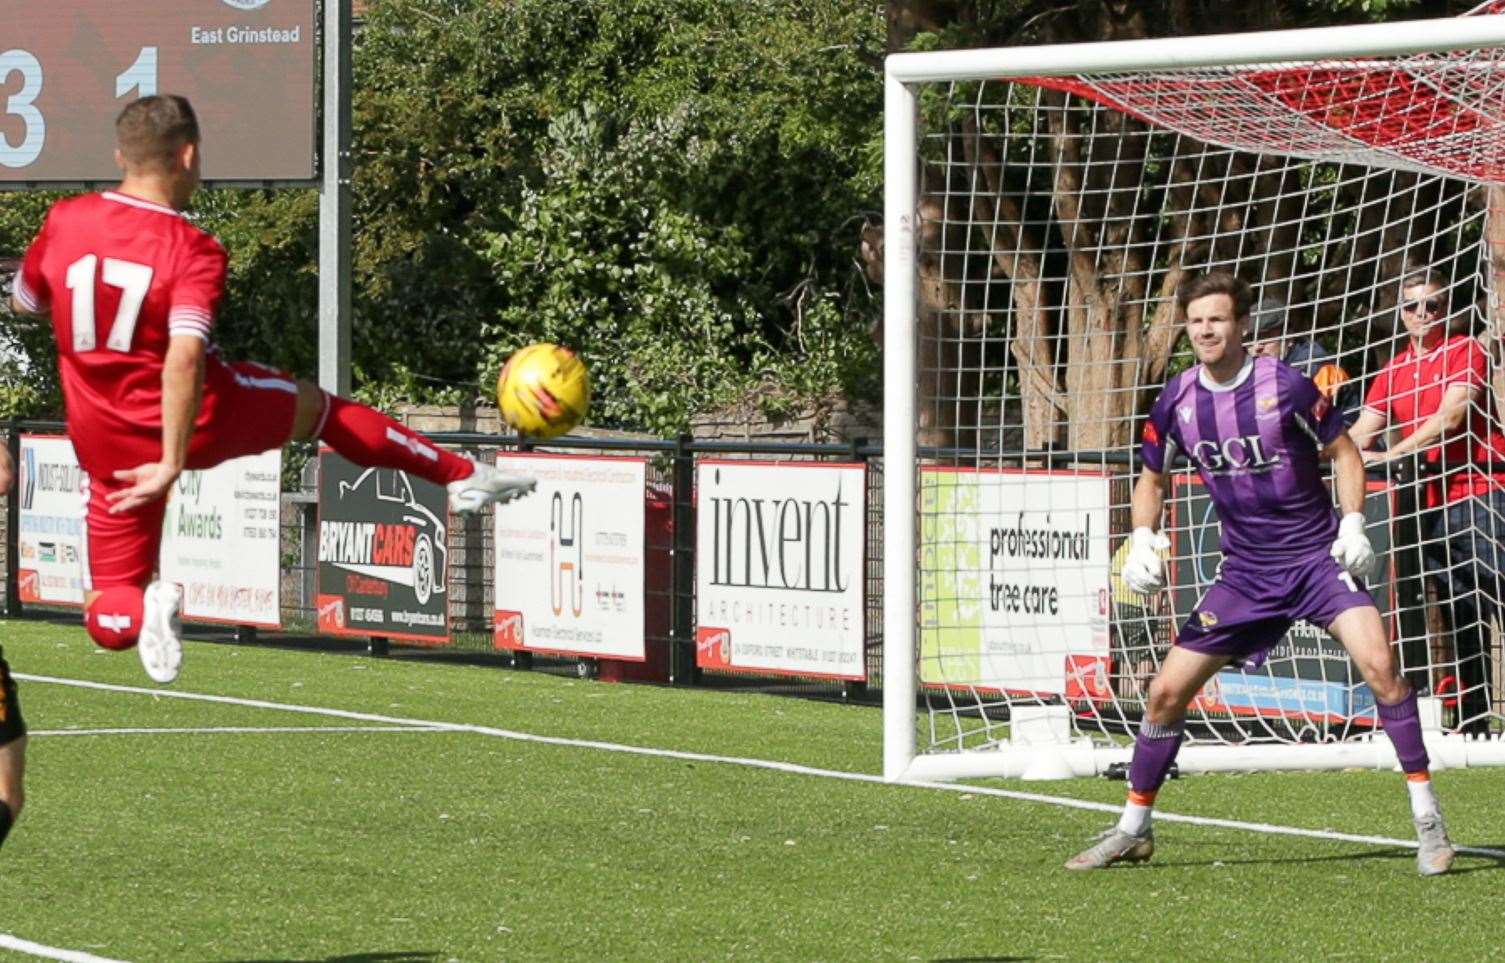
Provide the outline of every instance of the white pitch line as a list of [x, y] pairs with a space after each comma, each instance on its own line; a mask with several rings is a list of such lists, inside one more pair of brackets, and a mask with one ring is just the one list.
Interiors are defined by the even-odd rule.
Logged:
[[443, 732], [447, 730], [441, 728], [413, 725], [392, 725], [388, 726], [271, 726], [261, 727], [239, 726], [207, 727], [160, 727], [29, 730], [28, 737], [184, 734], [255, 734], [355, 732], [362, 733], [396, 733]]
[[123, 962], [79, 951], [67, 950], [49, 946], [18, 938], [9, 934], [0, 934], [0, 948], [7, 949], [37, 957], [69, 963], [121, 963]]
[[[478, 734], [515, 741], [679, 760], [723, 764], [848, 781], [974, 794], [1083, 810], [1119, 814], [1123, 806], [1049, 795], [965, 784], [916, 781], [888, 782], [878, 775], [824, 769], [779, 761], [709, 754], [542, 735], [479, 725], [422, 720], [328, 708], [163, 689], [119, 685], [82, 680], [14, 673], [16, 679], [82, 688], [269, 709], [425, 729]], [[1382, 846], [1416, 849], [1417, 841], [1172, 813], [1156, 810], [1156, 820], [1217, 828]], [[1457, 852], [1505, 860], [1505, 851], [1456, 845]]]

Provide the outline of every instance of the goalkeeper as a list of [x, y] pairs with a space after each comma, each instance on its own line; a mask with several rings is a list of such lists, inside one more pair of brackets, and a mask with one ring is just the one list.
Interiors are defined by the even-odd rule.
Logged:
[[[1143, 432], [1142, 467], [1132, 498], [1133, 542], [1122, 576], [1133, 590], [1150, 595], [1164, 588], [1163, 535], [1157, 533], [1174, 455], [1184, 452], [1199, 472], [1221, 520], [1223, 561], [1214, 584], [1193, 608], [1151, 685], [1130, 765], [1128, 800], [1120, 820], [1099, 842], [1066, 862], [1067, 869], [1092, 869], [1148, 860], [1153, 853], [1152, 806], [1183, 740], [1186, 708], [1205, 683], [1225, 665], [1258, 666], [1297, 618], [1322, 627], [1343, 644], [1376, 697], [1378, 715], [1405, 772], [1419, 843], [1417, 870], [1427, 876], [1446, 872], [1455, 858], [1430, 781], [1415, 693], [1400, 675], [1378, 611], [1361, 581], [1375, 559], [1363, 526], [1364, 465], [1338, 413], [1310, 380], [1277, 358], [1252, 358], [1245, 348], [1251, 298], [1249, 285], [1224, 272], [1190, 279], [1177, 294], [1187, 333], [1199, 364], [1169, 380], [1153, 407]], [[1335, 515], [1319, 461], [1332, 460], [1342, 521]]]

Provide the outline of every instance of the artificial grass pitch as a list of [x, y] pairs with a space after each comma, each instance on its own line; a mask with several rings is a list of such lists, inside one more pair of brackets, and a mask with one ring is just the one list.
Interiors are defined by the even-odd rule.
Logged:
[[[21, 697], [31, 729], [27, 809], [0, 856], [0, 934], [118, 960], [503, 960], [1418, 959], [1488, 959], [1502, 951], [1505, 886], [1493, 859], [1462, 856], [1452, 877], [1417, 879], [1411, 850], [1158, 823], [1156, 860], [1148, 866], [1069, 875], [1059, 865], [1111, 816], [974, 794], [901, 787], [444, 730], [371, 731], [379, 722], [22, 681]], [[874, 773], [880, 762], [881, 717], [877, 710], [769, 696], [585, 682], [495, 668], [192, 642], [176, 690], [587, 740]], [[1194, 776], [1167, 785], [1163, 810], [1411, 839], [1405, 790], [1397, 773]], [[79, 629], [50, 622], [0, 622], [0, 641], [15, 673], [148, 687], [134, 655], [97, 652]], [[1439, 773], [1438, 788], [1457, 842], [1505, 849], [1505, 773], [1480, 770]], [[999, 786], [1117, 803], [1123, 784], [1082, 781]], [[122, 728], [223, 730], [62, 736], [43, 732]]]

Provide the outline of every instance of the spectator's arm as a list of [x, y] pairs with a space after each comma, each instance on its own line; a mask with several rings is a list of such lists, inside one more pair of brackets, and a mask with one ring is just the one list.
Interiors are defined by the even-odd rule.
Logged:
[[1447, 387], [1437, 411], [1423, 421], [1413, 433], [1395, 445], [1386, 455], [1386, 459], [1393, 459], [1422, 450], [1439, 442], [1446, 436], [1456, 433], [1465, 425], [1469, 410], [1479, 390], [1476, 385], [1460, 382]]
[[1365, 407], [1348, 431], [1349, 436], [1360, 450], [1368, 448], [1377, 434], [1385, 428], [1387, 420], [1383, 414], [1372, 408]]

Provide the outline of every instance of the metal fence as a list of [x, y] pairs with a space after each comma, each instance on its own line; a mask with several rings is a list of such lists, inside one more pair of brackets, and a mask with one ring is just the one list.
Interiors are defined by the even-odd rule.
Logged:
[[[646, 500], [653, 510], [668, 513], [668, 525], [648, 527], [645, 546], [647, 557], [666, 563], [650, 570], [645, 584], [648, 666], [662, 666], [661, 678], [679, 685], [746, 686], [852, 699], [875, 699], [882, 672], [882, 612], [881, 447], [859, 440], [850, 444], [816, 444], [665, 439], [568, 437], [536, 445], [492, 433], [429, 433], [433, 441], [488, 461], [499, 452], [534, 451], [561, 454], [644, 457], [648, 461]], [[695, 662], [696, 612], [696, 557], [695, 466], [701, 457], [756, 459], [777, 462], [818, 461], [860, 462], [866, 465], [865, 616], [866, 683], [697, 669]], [[543, 668], [627, 678], [656, 675], [592, 659], [571, 659], [495, 649], [493, 641], [495, 548], [492, 512], [488, 509], [475, 515], [453, 517], [448, 528], [448, 615], [452, 639], [443, 649], [517, 668]], [[294, 444], [286, 449], [281, 504], [281, 631], [188, 625], [187, 635], [291, 645], [321, 643], [316, 624], [318, 529], [318, 457], [312, 444]], [[6, 500], [5, 553], [6, 611], [12, 618], [24, 614], [17, 587], [18, 496], [14, 485]], [[10, 422], [9, 443], [14, 458], [22, 433], [62, 434], [61, 422]], [[382, 654], [405, 644], [377, 636], [368, 640], [371, 651]], [[58, 608], [27, 603], [24, 608], [57, 612]]]

